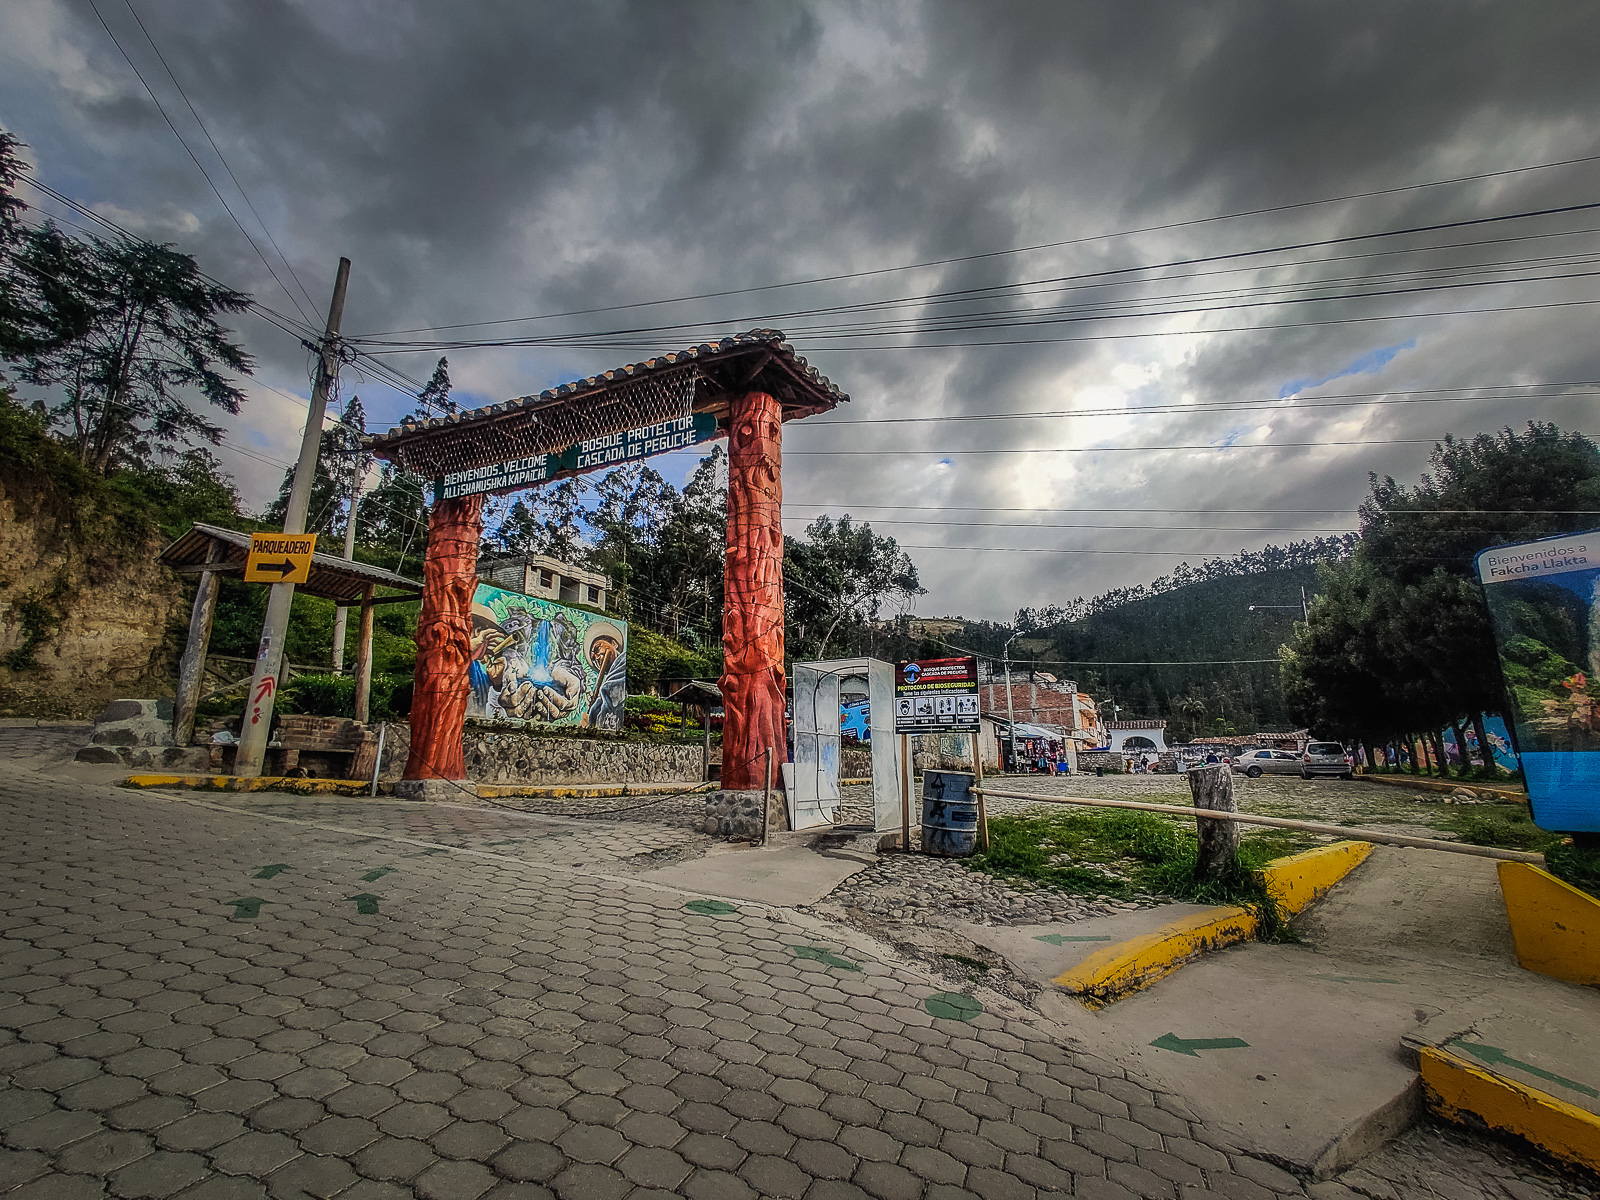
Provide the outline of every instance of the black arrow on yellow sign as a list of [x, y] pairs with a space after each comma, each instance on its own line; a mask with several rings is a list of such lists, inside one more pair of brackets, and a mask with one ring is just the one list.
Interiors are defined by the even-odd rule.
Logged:
[[255, 569], [260, 572], [275, 572], [283, 576], [290, 574], [296, 569], [295, 564], [290, 560], [286, 559], [281, 562], [265, 563], [257, 563]]

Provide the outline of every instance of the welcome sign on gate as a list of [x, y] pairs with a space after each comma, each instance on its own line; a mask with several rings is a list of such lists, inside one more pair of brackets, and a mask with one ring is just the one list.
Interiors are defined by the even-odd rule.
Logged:
[[503, 492], [654, 456], [708, 441], [717, 435], [716, 417], [708, 413], [689, 415], [591, 438], [556, 452], [519, 458], [445, 475], [434, 484], [434, 501], [471, 495]]
[[1477, 568], [1493, 622], [1517, 746], [1535, 823], [1555, 832], [1600, 832], [1600, 530], [1487, 549], [1476, 557]]

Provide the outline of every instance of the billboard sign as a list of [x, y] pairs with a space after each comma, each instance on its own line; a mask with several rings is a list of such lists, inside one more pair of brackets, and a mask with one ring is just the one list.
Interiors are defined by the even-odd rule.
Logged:
[[1600, 696], [1593, 695], [1600, 675], [1600, 530], [1487, 549], [1477, 556], [1476, 564], [1494, 626], [1518, 751], [1536, 825], [1555, 832], [1600, 832]]
[[621, 733], [626, 695], [627, 622], [480, 583], [474, 591], [467, 717], [493, 721], [526, 721], [544, 725], [588, 728]]
[[698, 413], [591, 438], [556, 452], [525, 457], [445, 475], [435, 483], [435, 501], [483, 493], [507, 491], [665, 453], [713, 439], [718, 432], [715, 415]]
[[972, 656], [902, 662], [897, 664], [895, 674], [895, 733], [948, 732], [977, 732], [980, 723], [977, 660]]

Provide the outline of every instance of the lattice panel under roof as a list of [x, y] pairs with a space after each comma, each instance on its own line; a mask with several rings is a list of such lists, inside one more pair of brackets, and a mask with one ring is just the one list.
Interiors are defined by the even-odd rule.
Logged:
[[672, 371], [652, 374], [616, 385], [577, 404], [555, 400], [535, 409], [511, 409], [506, 416], [517, 418], [463, 426], [426, 440], [397, 446], [395, 456], [403, 465], [433, 477], [498, 462], [559, 451], [589, 439], [686, 416], [692, 408], [700, 372], [694, 365]]
[[687, 416], [692, 411], [725, 413], [728, 396], [737, 391], [764, 390], [779, 398], [785, 421], [829, 410], [849, 397], [794, 352], [779, 331], [757, 330], [619, 368], [529, 396], [445, 417], [413, 422], [365, 440], [376, 453], [430, 478], [559, 451], [585, 440]]

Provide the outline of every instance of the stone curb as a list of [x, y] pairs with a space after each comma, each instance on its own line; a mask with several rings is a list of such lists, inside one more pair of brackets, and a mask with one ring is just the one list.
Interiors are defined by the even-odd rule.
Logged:
[[1499, 880], [1519, 964], [1526, 969], [1577, 985], [1600, 986], [1600, 900], [1532, 864], [1505, 862], [1498, 864]]
[[1428, 792], [1451, 793], [1462, 790], [1512, 801], [1526, 805], [1529, 800], [1526, 792], [1510, 789], [1487, 786], [1465, 781], [1454, 782], [1416, 777], [1362, 774], [1355, 777], [1359, 781]]
[[1443, 1048], [1429, 1046], [1420, 1051], [1420, 1069], [1426, 1108], [1440, 1118], [1472, 1128], [1483, 1126], [1525, 1142], [1560, 1161], [1600, 1173], [1600, 1117], [1522, 1083], [1504, 1077], [1472, 1063]]
[[[1248, 940], [1259, 932], [1258, 915], [1242, 907], [1225, 904], [1168, 923], [1149, 933], [1096, 951], [1052, 982], [1092, 1008], [1100, 1008], [1130, 993], [1142, 989], [1210, 951]], [[1286, 915], [1297, 915], [1352, 871], [1373, 851], [1373, 844], [1364, 842], [1341, 842], [1277, 860], [1257, 873]]]

